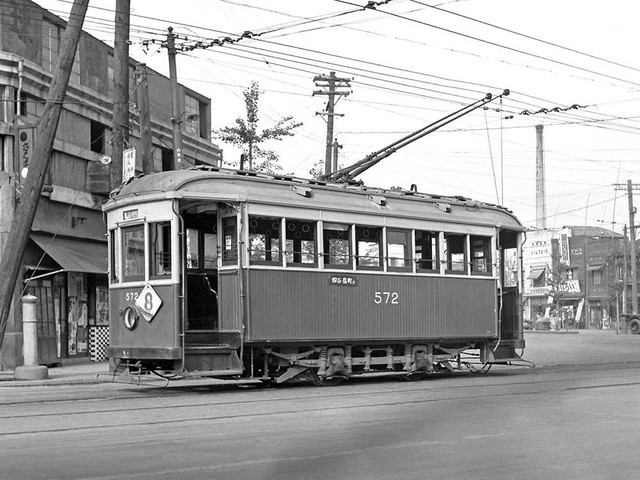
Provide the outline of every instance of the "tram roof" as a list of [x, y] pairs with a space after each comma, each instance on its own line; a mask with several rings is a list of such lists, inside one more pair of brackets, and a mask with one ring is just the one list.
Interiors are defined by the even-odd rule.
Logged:
[[[430, 206], [428, 213], [429, 218], [450, 222], [487, 225], [524, 231], [525, 229], [512, 212], [504, 207], [474, 200], [461, 196], [449, 196], [423, 193], [411, 190], [380, 188], [315, 180], [282, 175], [273, 175], [203, 166], [188, 169], [168, 171], [142, 175], [132, 178], [113, 191], [103, 208], [106, 212], [125, 205], [170, 198], [197, 199], [207, 199], [225, 201], [243, 201], [295, 207], [325, 209], [351, 209], [359, 212], [398, 216], [410, 211], [415, 215], [423, 207]], [[217, 187], [212, 188], [212, 181]]]

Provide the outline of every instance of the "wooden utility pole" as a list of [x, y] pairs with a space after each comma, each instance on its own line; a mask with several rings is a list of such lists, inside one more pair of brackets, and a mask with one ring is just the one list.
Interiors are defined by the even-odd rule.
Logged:
[[184, 168], [183, 153], [183, 146], [181, 124], [182, 124], [178, 91], [175, 41], [176, 35], [173, 34], [173, 28], [169, 26], [166, 43], [169, 61], [170, 93], [171, 94], [172, 114], [171, 120], [173, 127], [173, 150], [174, 162], [173, 169], [180, 169]]
[[350, 78], [337, 78], [335, 72], [331, 71], [329, 76], [323, 75], [317, 76], [313, 79], [316, 86], [325, 88], [325, 90], [318, 90], [313, 92], [313, 96], [318, 95], [328, 95], [328, 100], [325, 112], [317, 112], [316, 115], [327, 115], [327, 121], [326, 155], [325, 160], [325, 175], [329, 175], [332, 171], [332, 152], [333, 148], [334, 116], [344, 116], [341, 114], [336, 114], [334, 110], [336, 102], [335, 97], [347, 96], [351, 93], [350, 91], [338, 90], [338, 88], [350, 88]]
[[615, 184], [614, 186], [616, 190], [622, 190], [626, 188], [628, 198], [629, 220], [630, 257], [631, 289], [631, 301], [632, 313], [638, 313], [638, 297], [637, 268], [636, 235], [635, 216], [636, 210], [633, 204], [633, 190], [637, 190], [640, 189], [640, 185], [636, 184], [633, 184], [631, 180], [628, 180], [626, 186], [622, 184]]
[[129, 43], [130, 17], [130, 0], [116, 0], [115, 26], [114, 37], [114, 94], [112, 118], [112, 153], [111, 188], [115, 189], [122, 183], [123, 167], [123, 152], [125, 144], [129, 137]]
[[136, 80], [137, 103], [139, 114], [140, 132], [139, 153], [142, 159], [142, 165], [143, 173], [147, 174], [154, 172], [154, 166], [152, 144], [152, 138], [150, 114], [150, 108], [146, 66], [145, 64], [137, 64], [135, 72]]
[[22, 260], [39, 201], [47, 170], [73, 64], [89, 0], [75, 0], [71, 10], [68, 22], [63, 37], [58, 66], [52, 79], [43, 113], [36, 127], [36, 140], [34, 152], [24, 185], [0, 263], [0, 334], [0, 349], [3, 342], [6, 327], [13, 300], [15, 288], [21, 268]]
[[622, 301], [622, 309], [624, 313], [629, 313], [627, 308], [628, 302], [627, 298], [628, 296], [627, 292], [628, 276], [628, 262], [627, 258], [628, 252], [628, 246], [627, 227], [625, 224], [623, 230], [624, 234], [623, 251], [623, 278]]

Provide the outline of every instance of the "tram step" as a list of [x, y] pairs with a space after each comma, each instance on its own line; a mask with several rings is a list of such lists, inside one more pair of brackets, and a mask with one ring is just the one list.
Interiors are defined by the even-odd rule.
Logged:
[[185, 346], [185, 355], [201, 355], [212, 354], [227, 353], [236, 350], [226, 343], [222, 345], [191, 345]]
[[[208, 345], [206, 346], [190, 346], [185, 348], [185, 361], [184, 368], [189, 372], [207, 372], [211, 371], [224, 372], [225, 375], [234, 375], [242, 373], [243, 367], [238, 355], [237, 350], [232, 348], [227, 345], [216, 345], [214, 346]], [[202, 373], [197, 374], [202, 376]]]

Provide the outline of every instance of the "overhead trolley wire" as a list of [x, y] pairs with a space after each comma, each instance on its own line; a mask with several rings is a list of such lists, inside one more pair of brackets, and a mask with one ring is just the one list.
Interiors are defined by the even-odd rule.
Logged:
[[505, 32], [538, 42], [554, 47], [594, 59], [600, 61], [638, 72], [640, 72], [640, 68], [637, 68], [610, 60], [555, 43], [522, 33], [484, 21], [455, 12], [433, 5], [428, 4], [418, 0], [409, 0], [414, 3], [442, 12], [491, 27]]
[[[578, 66], [558, 60], [553, 59], [540, 55], [504, 45], [499, 43], [484, 39], [443, 27], [439, 26], [391, 12], [383, 9], [379, 9], [375, 8], [374, 11], [397, 18], [429, 27], [469, 39], [507, 50], [524, 55], [582, 71], [607, 78], [638, 87], [640, 87], [640, 83], [638, 83]], [[357, 4], [347, 0], [333, 0], [336, 2], [348, 5], [357, 6]], [[371, 9], [364, 7], [360, 7], [364, 10]]]
[[[362, 63], [382, 68], [392, 69], [395, 71], [403, 71], [410, 74], [434, 78], [445, 81], [450, 81], [482, 88], [483, 87], [494, 89], [498, 87], [491, 86], [487, 86], [477, 83], [437, 76], [428, 74], [421, 72], [417, 72], [406, 69], [400, 69], [384, 65], [374, 62], [370, 62], [339, 55], [331, 55], [311, 49], [289, 45], [262, 38], [254, 38], [254, 40], [287, 48], [296, 49], [321, 55], [344, 59], [355, 62]], [[279, 27], [275, 27], [264, 29], [265, 33], [268, 32], [272, 33], [292, 26], [301, 25], [315, 21], [321, 21], [350, 13], [362, 11], [362, 6], [356, 9], [335, 14], [329, 14], [317, 17], [314, 19], [303, 19], [305, 21]], [[355, 66], [351, 67], [343, 64], [335, 64], [343, 68], [349, 68], [358, 71], [367, 71], [382, 76], [389, 76], [401, 79], [404, 79], [410, 82], [418, 82], [419, 80], [401, 76], [399, 75], [388, 74], [384, 72], [376, 72]], [[454, 85], [450, 86], [445, 85], [434, 82], [426, 82], [428, 83], [445, 88], [457, 89], [472, 92], [479, 92], [475, 91], [471, 88], [459, 87]], [[248, 51], [251, 49], [255, 49], [264, 52], [268, 51], [252, 45], [246, 45], [244, 52], [250, 55], [266, 55], [263, 53], [254, 53]], [[530, 98], [535, 100], [549, 104], [550, 102], [530, 95], [514, 92], [524, 97]], [[156, 21], [167, 21], [159, 18], [133, 14], [131, 15], [135, 17], [149, 19]], [[288, 53], [281, 52], [277, 55], [286, 56], [290, 56], [294, 58], [310, 58]], [[382, 88], [375, 85], [363, 82], [360, 82], [361, 85], [370, 87], [371, 88]], [[218, 30], [192, 25], [192, 27], [211, 31], [219, 32]], [[444, 95], [455, 96], [453, 93], [439, 92], [436, 90], [426, 89], [432, 91], [435, 93], [440, 93]], [[430, 98], [441, 101], [451, 101], [444, 98], [429, 96], [427, 97]], [[528, 107], [533, 107], [538, 108], [540, 104], [529, 104], [525, 102], [521, 102]], [[411, 95], [414, 93], [408, 92], [404, 92], [398, 89], [394, 89], [395, 92]], [[98, 7], [91, 7], [97, 9], [111, 12], [114, 10]], [[107, 21], [101, 19], [99, 24], [103, 25], [112, 24]], [[570, 117], [584, 121], [584, 117], [577, 115]], [[298, 68], [294, 68], [292, 69], [312, 74], [316, 72], [307, 72]], [[281, 67], [291, 69], [292, 67], [284, 64], [280, 64]], [[251, 59], [245, 56], [238, 55], [238, 58]], [[409, 88], [416, 88], [421, 89], [424, 87], [406, 86]], [[634, 128], [620, 125], [619, 128]], [[72, 3], [69, 1], [61, 0], [62, 3]], [[383, 82], [386, 80], [378, 78], [377, 81]], [[442, 28], [428, 24], [424, 24], [436, 28]], [[510, 103], [514, 103], [515, 98], [510, 99]], [[279, 60], [289, 61], [278, 56]], [[467, 98], [466, 96], [460, 95], [462, 99]], [[415, 20], [399, 16], [411, 21]], [[402, 86], [403, 84], [399, 82], [394, 82]], [[145, 27], [145, 31], [152, 31]], [[539, 58], [544, 58], [534, 55], [536, 54], [530, 54]], [[594, 73], [599, 75], [599, 72], [591, 72]], [[546, 60], [553, 61], [553, 60], [545, 58]], [[341, 3], [350, 3], [342, 1]], [[379, 12], [383, 12], [383, 10], [378, 10]], [[313, 60], [319, 62], [322, 60]], [[225, 32], [221, 32], [219, 33], [226, 34]], [[218, 48], [216, 51], [219, 52]], [[230, 3], [234, 2], [226, 2]]]

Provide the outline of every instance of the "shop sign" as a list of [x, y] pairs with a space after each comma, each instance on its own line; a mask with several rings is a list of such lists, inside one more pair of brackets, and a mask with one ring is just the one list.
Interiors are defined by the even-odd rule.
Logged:
[[136, 152], [135, 148], [131, 148], [123, 151], [123, 182], [124, 182], [135, 176], [136, 160]]
[[561, 283], [557, 285], [556, 291], [560, 292], [569, 293], [580, 293], [580, 289], [579, 282], [578, 280], [568, 280], [568, 281]]
[[19, 164], [20, 175], [23, 179], [26, 178], [31, 161], [33, 156], [34, 148], [35, 127], [29, 126], [20, 126], [17, 130], [17, 140], [18, 144], [17, 153]]

